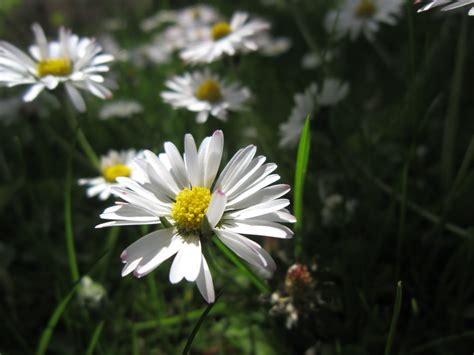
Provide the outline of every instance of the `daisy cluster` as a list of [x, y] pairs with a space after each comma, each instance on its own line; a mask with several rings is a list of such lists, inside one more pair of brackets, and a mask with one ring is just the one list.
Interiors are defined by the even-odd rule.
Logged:
[[[288, 225], [297, 221], [288, 209], [290, 201], [283, 197], [290, 192], [290, 185], [276, 183], [281, 179], [275, 172], [277, 165], [267, 161], [265, 156], [257, 154], [257, 147], [250, 145], [240, 149], [223, 165], [224, 135], [220, 129], [197, 144], [192, 134], [185, 134], [182, 154], [174, 143], [166, 141], [160, 155], [148, 150], [111, 150], [100, 158], [97, 177], [78, 179], [79, 185], [86, 186], [86, 195], [104, 201], [113, 196], [119, 199], [99, 216], [106, 221], [96, 227], [154, 225], [157, 229], [137, 240], [123, 251], [121, 258], [124, 264], [122, 275], [146, 276], [168, 259], [173, 258], [169, 275], [172, 285], [184, 280], [195, 282], [203, 298], [210, 303], [215, 301], [214, 281], [204, 250], [211, 240], [218, 241], [248, 263], [259, 275], [270, 277], [276, 268], [276, 263], [264, 248], [248, 236], [288, 239], [294, 235]], [[154, 63], [166, 63], [175, 57], [194, 68], [169, 78], [164, 83], [166, 90], [160, 93], [161, 100], [175, 109], [185, 109], [193, 113], [198, 124], [204, 124], [212, 117], [224, 123], [232, 113], [247, 110], [253, 98], [252, 92], [239, 82], [227, 80], [233, 65], [238, 65], [238, 59], [251, 53], [274, 57], [288, 51], [292, 42], [287, 38], [274, 38], [270, 33], [270, 23], [262, 18], [238, 10], [229, 19], [209, 5], [196, 5], [179, 10], [162, 11], [142, 22], [141, 30], [153, 34], [151, 42], [130, 53], [124, 50], [109, 36], [103, 36], [100, 43], [93, 38], [81, 37], [61, 26], [56, 39], [49, 40], [40, 24], [32, 24], [34, 42], [26, 52], [5, 41], [0, 41], [0, 85], [8, 87], [27, 86], [21, 97], [24, 102], [32, 102], [44, 91], [62, 87], [73, 106], [80, 112], [86, 112], [86, 103], [82, 91], [102, 99], [110, 99], [112, 94], [104, 76], [113, 60], [127, 61], [144, 55]], [[313, 117], [334, 108], [349, 95], [349, 83], [326, 73], [337, 55], [337, 48], [326, 48], [319, 53], [311, 52], [302, 59], [304, 69], [321, 70], [320, 81], [312, 80], [304, 90], [294, 95], [294, 104], [287, 121], [279, 125], [280, 147], [285, 149], [296, 147], [307, 116]], [[352, 42], [362, 37], [371, 43], [375, 42], [377, 33], [384, 25], [394, 25], [401, 15], [403, 0], [342, 0], [327, 15], [323, 24], [329, 36], [341, 41], [347, 36]], [[111, 101], [100, 109], [98, 117], [103, 120], [139, 115], [145, 110], [140, 102], [130, 99]], [[330, 195], [324, 203], [323, 218], [330, 226], [341, 206], [351, 211], [356, 207], [338, 195]], [[472, 5], [473, 1], [434, 0], [423, 4], [421, 12], [439, 5], [445, 10]], [[298, 314], [292, 304], [277, 298], [275, 309], [286, 309], [292, 324], [298, 321]], [[2, 104], [7, 110], [17, 110], [20, 103], [16, 100]], [[308, 280], [305, 287], [312, 291], [314, 284], [306, 269], [302, 269]], [[93, 284], [90, 279], [83, 286], [84, 291]], [[217, 64], [212, 68], [222, 68], [220, 73], [211, 70], [211, 64]], [[105, 296], [100, 288], [96, 300]]]

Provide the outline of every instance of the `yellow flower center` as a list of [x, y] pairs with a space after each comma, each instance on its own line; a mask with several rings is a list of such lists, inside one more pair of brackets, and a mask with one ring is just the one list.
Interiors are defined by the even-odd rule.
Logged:
[[232, 30], [229, 24], [225, 22], [219, 22], [213, 26], [211, 34], [214, 41], [216, 41], [228, 35], [232, 32]]
[[209, 189], [202, 187], [197, 187], [195, 186], [190, 189], [186, 188], [179, 192], [176, 198], [176, 202], [172, 206], [171, 216], [175, 222], [176, 226], [181, 234], [187, 234], [199, 232], [202, 222], [209, 205], [211, 198], [211, 194]]
[[373, 16], [376, 11], [376, 7], [373, 0], [360, 0], [360, 1], [356, 8], [356, 16], [363, 18], [369, 18]]
[[37, 65], [38, 76], [41, 78], [48, 75], [59, 76], [66, 76], [72, 73], [72, 65], [70, 59], [45, 59], [47, 60], [40, 61]]
[[212, 102], [216, 102], [222, 99], [222, 95], [221, 90], [219, 83], [215, 80], [209, 79], [200, 84], [195, 93], [195, 96], [200, 100]]
[[119, 177], [130, 177], [131, 173], [131, 169], [128, 166], [120, 164], [115, 165], [104, 168], [102, 172], [104, 178], [107, 182], [112, 183], [116, 182], [116, 178]]

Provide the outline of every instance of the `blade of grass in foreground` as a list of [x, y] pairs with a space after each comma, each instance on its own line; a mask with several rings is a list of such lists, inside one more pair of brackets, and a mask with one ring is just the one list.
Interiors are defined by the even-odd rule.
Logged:
[[93, 355], [96, 347], [104, 326], [105, 322], [103, 319], [97, 326], [96, 329], [95, 329], [88, 347], [86, 353], [86, 355]]
[[391, 323], [384, 354], [386, 355], [390, 355], [393, 342], [395, 336], [396, 328], [398, 322], [399, 314], [401, 309], [402, 295], [402, 282], [398, 280], [395, 302], [394, 311], [392, 317]]
[[304, 184], [308, 164], [310, 147], [310, 119], [308, 114], [300, 139], [297, 156], [294, 189], [294, 214], [296, 218], [295, 231], [295, 256], [297, 259], [301, 256], [302, 248], [302, 237], [301, 233], [302, 227], [303, 202]]
[[216, 237], [212, 239], [219, 249], [224, 253], [226, 257], [236, 265], [241, 272], [247, 276], [250, 280], [261, 292], [267, 293], [271, 292], [268, 286], [245, 264], [226, 246]]
[[183, 355], [187, 355], [189, 352], [193, 341], [206, 317], [208, 314], [216, 304], [222, 293], [222, 291], [221, 291], [216, 295], [215, 302], [208, 305], [204, 311], [196, 324], [193, 329], [189, 337], [183, 350]]
[[79, 279], [74, 285], [67, 295], [63, 298], [54, 311], [48, 322], [46, 327], [43, 331], [36, 351], [36, 355], [41, 355], [45, 354], [51, 338], [55, 327], [64, 312], [66, 307], [70, 301], [80, 285]]
[[64, 199], [64, 216], [65, 232], [67, 251], [70, 273], [71, 273], [72, 281], [75, 282], [79, 280], [79, 271], [76, 256], [74, 242], [74, 238], [72, 224], [71, 201], [71, 191], [72, 169], [72, 157], [75, 144], [72, 144], [70, 153], [68, 158], [67, 167], [67, 171], [65, 184]]

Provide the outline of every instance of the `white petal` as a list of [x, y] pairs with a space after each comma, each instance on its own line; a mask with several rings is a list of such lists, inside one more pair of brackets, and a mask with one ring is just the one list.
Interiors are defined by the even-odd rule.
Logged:
[[200, 270], [202, 257], [200, 241], [198, 237], [187, 236], [182, 245], [172, 264], [169, 276], [170, 282], [174, 284], [180, 282], [184, 278], [189, 281], [195, 281], [198, 276]]
[[34, 100], [41, 92], [45, 87], [44, 84], [40, 83], [39, 83], [32, 85], [26, 92], [23, 96], [23, 101], [26, 102], [30, 102]]
[[86, 108], [86, 106], [84, 100], [78, 90], [72, 85], [68, 83], [65, 83], [65, 85], [66, 91], [74, 106], [79, 112], [85, 112]]
[[207, 263], [204, 255], [202, 255], [201, 268], [198, 276], [196, 280], [196, 283], [199, 290], [204, 299], [209, 303], [213, 303], [215, 300], [215, 295], [212, 277]]
[[168, 228], [153, 232], [139, 239], [132, 244], [128, 247], [122, 252], [121, 257], [122, 261], [127, 264], [132, 263], [134, 264], [135, 268], [130, 271], [129, 268], [125, 268], [128, 273], [134, 270], [139, 264], [135, 261], [139, 259], [140, 261], [150, 255], [155, 255], [160, 252], [161, 249], [168, 246], [170, 244], [172, 237], [174, 233], [174, 228]]
[[222, 131], [219, 130], [214, 132], [208, 145], [204, 162], [204, 183], [203, 187], [210, 188], [214, 180], [220, 165], [223, 150], [224, 138]]
[[229, 231], [221, 230], [216, 229], [215, 231], [220, 240], [236, 254], [241, 258], [251, 264], [257, 266], [264, 267], [267, 265], [260, 256], [252, 245], [248, 243], [248, 239], [238, 234]]
[[184, 159], [190, 181], [193, 186], [198, 186], [199, 182], [199, 177], [198, 158], [196, 145], [194, 139], [191, 134], [186, 134], [184, 143], [185, 147], [185, 154]]
[[213, 229], [218, 223], [221, 219], [225, 209], [227, 200], [226, 195], [222, 191], [218, 190], [213, 193], [213, 194], [207, 210], [206, 215], [208, 222]]
[[229, 214], [232, 218], [237, 219], [245, 219], [257, 217], [266, 214], [283, 209], [284, 208], [289, 205], [290, 201], [287, 199], [278, 199], [276, 200], [268, 201], [248, 208], [243, 210], [236, 211]]
[[156, 268], [163, 262], [178, 252], [182, 248], [183, 244], [182, 238], [178, 235], [174, 234], [168, 241], [168, 238], [161, 238], [160, 245], [161, 243], [161, 248], [158, 252], [154, 254], [150, 254], [142, 259], [141, 260], [136, 269], [134, 275], [138, 277], [142, 277], [152, 271]]
[[228, 230], [237, 233], [241, 234], [258, 235], [262, 236], [278, 238], [287, 239], [293, 237], [293, 232], [288, 227], [274, 222], [256, 219], [249, 219], [247, 220], [237, 220], [227, 221], [222, 227], [223, 230]]
[[164, 147], [166, 153], [170, 162], [171, 166], [171, 172], [174, 176], [176, 180], [179, 184], [181, 188], [188, 187], [189, 185], [189, 181], [186, 170], [184, 162], [178, 150], [174, 144], [170, 142], [165, 142]]

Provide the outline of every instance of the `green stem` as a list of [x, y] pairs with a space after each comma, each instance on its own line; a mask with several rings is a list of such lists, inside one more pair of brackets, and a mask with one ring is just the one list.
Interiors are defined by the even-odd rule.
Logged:
[[76, 117], [76, 112], [71, 106], [68, 100], [65, 101], [67, 102], [66, 107], [66, 119], [71, 128], [76, 134], [77, 139], [81, 147], [88, 158], [91, 164], [98, 170], [100, 170], [100, 163], [98, 158], [96, 154], [91, 145], [84, 134]]
[[461, 95], [466, 54], [467, 42], [467, 18], [464, 18], [462, 24], [457, 49], [456, 60], [450, 93], [450, 97], [448, 109], [444, 127], [443, 143], [441, 157], [441, 172], [442, 184], [446, 190], [449, 188], [452, 181], [454, 169], [454, 161], [456, 137], [459, 123], [458, 120]]
[[75, 282], [79, 279], [79, 269], [78, 267], [75, 249], [72, 223], [71, 200], [71, 191], [72, 169], [72, 148], [70, 155], [68, 159], [67, 172], [65, 185], [64, 200], [64, 215], [65, 233], [67, 252], [69, 265], [72, 281]]
[[399, 314], [401, 309], [402, 299], [402, 282], [398, 280], [396, 293], [395, 304], [394, 309], [390, 326], [389, 334], [388, 336], [384, 354], [386, 355], [390, 355], [392, 346], [396, 331], [396, 327], [398, 322]]
[[103, 319], [102, 321], [100, 321], [95, 330], [92, 336], [88, 347], [86, 351], [86, 355], [93, 355], [94, 353], [94, 351], [97, 345], [104, 326], [105, 322]]
[[234, 263], [241, 272], [247, 276], [250, 280], [261, 292], [266, 293], [270, 293], [270, 288], [245, 264], [226, 246], [216, 237], [212, 239], [216, 245], [232, 263]]

